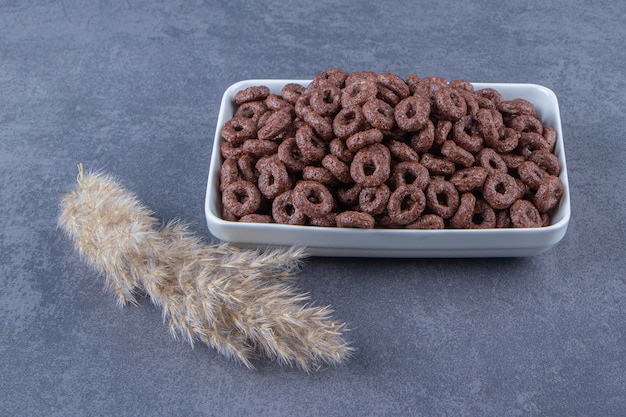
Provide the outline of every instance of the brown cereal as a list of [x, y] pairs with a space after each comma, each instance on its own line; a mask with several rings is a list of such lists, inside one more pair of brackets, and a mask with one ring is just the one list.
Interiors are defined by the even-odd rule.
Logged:
[[375, 224], [375, 220], [373, 216], [369, 214], [364, 212], [354, 211], [345, 211], [336, 215], [336, 221], [337, 227], [344, 228], [356, 228], [369, 229], [374, 228]]
[[436, 140], [435, 128], [433, 123], [431, 120], [427, 120], [424, 126], [417, 132], [411, 133], [410, 144], [411, 148], [420, 153], [428, 152], [433, 146]]
[[243, 143], [242, 148], [244, 153], [253, 155], [258, 157], [271, 155], [276, 153], [279, 145], [275, 141], [256, 139], [248, 139]]
[[327, 153], [327, 145], [316, 133], [313, 128], [308, 125], [304, 125], [299, 129], [297, 131], [295, 137], [296, 143], [300, 152], [306, 160], [317, 162], [321, 161]]
[[412, 223], [417, 220], [424, 210], [426, 206], [426, 197], [423, 191], [420, 189], [411, 185], [402, 185], [392, 192], [389, 198], [387, 209], [388, 214], [393, 222], [404, 225], [407, 224]]
[[405, 162], [401, 162], [396, 165], [391, 175], [390, 182], [395, 189], [405, 185], [412, 185], [424, 191], [430, 182], [430, 175], [428, 169], [418, 162], [407, 161]]
[[341, 99], [342, 93], [339, 87], [328, 82], [324, 82], [317, 85], [317, 87], [313, 89], [310, 100], [310, 104], [313, 110], [318, 114], [322, 116], [333, 116], [341, 109]]
[[470, 116], [464, 116], [454, 123], [453, 128], [453, 139], [459, 146], [472, 153], [478, 153], [483, 147], [483, 138], [473, 131], [475, 120]]
[[488, 203], [481, 199], [477, 199], [475, 204], [474, 213], [470, 222], [468, 228], [473, 229], [481, 229], [494, 228], [496, 224], [496, 215], [494, 210]]
[[551, 152], [547, 149], [542, 149], [533, 152], [528, 156], [527, 160], [534, 162], [541, 168], [547, 172], [551, 175], [558, 176], [561, 170], [560, 164], [557, 157]]
[[220, 191], [223, 191], [226, 186], [240, 179], [240, 176], [238, 166], [238, 159], [226, 159], [222, 164], [220, 172]]
[[508, 167], [504, 161], [497, 152], [490, 148], [484, 148], [477, 154], [476, 159], [479, 165], [486, 169], [490, 173], [494, 171], [498, 171], [506, 173], [508, 171]]
[[269, 161], [261, 166], [259, 167], [258, 188], [263, 196], [271, 200], [291, 188], [292, 182], [287, 172], [285, 165], [277, 160], [275, 161]]
[[250, 87], [236, 94], [233, 118], [222, 125], [220, 151], [223, 158], [219, 186], [222, 193], [222, 215], [225, 220], [252, 222], [271, 222], [317, 226], [406, 228], [411, 229], [537, 227], [550, 225], [550, 214], [562, 198], [565, 189], [560, 179], [561, 166], [554, 152], [557, 136], [555, 129], [542, 124], [533, 105], [525, 99], [506, 100], [494, 89], [475, 90], [470, 82], [434, 76], [421, 79], [413, 73], [404, 80], [396, 74], [361, 71], [350, 73], [334, 68], [317, 74], [308, 87], [293, 83], [285, 85], [278, 96], [264, 86]]
[[420, 216], [416, 221], [405, 226], [408, 229], [419, 229], [423, 230], [430, 229], [434, 230], [437, 229], [445, 229], [445, 223], [442, 217], [435, 214], [425, 214]]
[[277, 155], [279, 160], [284, 163], [289, 172], [301, 172], [308, 162], [298, 147], [295, 137], [291, 137], [282, 141], [278, 147]]
[[516, 228], [524, 228], [541, 227], [543, 223], [541, 215], [533, 203], [527, 200], [519, 199], [512, 204], [509, 211], [512, 226]]
[[393, 158], [403, 162], [419, 162], [419, 155], [415, 150], [405, 143], [398, 140], [391, 140], [387, 145]]
[[517, 171], [520, 178], [522, 182], [528, 186], [532, 190], [537, 190], [544, 180], [549, 174], [544, 170], [538, 166], [535, 162], [528, 160], [519, 164]]
[[378, 129], [374, 128], [358, 132], [346, 139], [346, 145], [349, 151], [356, 152], [361, 149], [369, 145], [382, 142], [383, 138], [382, 132]]
[[437, 114], [444, 119], [452, 121], [456, 121], [467, 114], [467, 105], [465, 100], [457, 90], [449, 87], [443, 87], [434, 92], [433, 99], [433, 103]]
[[496, 171], [492, 171], [487, 176], [483, 185], [482, 194], [485, 201], [493, 208], [498, 210], [508, 208], [519, 196], [519, 189], [515, 180], [513, 177], [504, 172]]
[[487, 176], [487, 170], [480, 166], [475, 166], [456, 171], [450, 178], [450, 182], [453, 183], [459, 192], [469, 192], [481, 188]]
[[246, 102], [254, 101], [263, 100], [270, 94], [269, 88], [265, 86], [252, 86], [236, 93], [234, 100], [237, 105], [240, 105]]
[[237, 217], [241, 217], [255, 212], [260, 207], [261, 201], [261, 194], [258, 188], [251, 182], [243, 180], [239, 180], [229, 184], [225, 187], [222, 196], [222, 201], [224, 208]]
[[262, 214], [252, 213], [241, 217], [239, 220], [240, 222], [261, 223], [274, 223], [273, 219], [270, 215], [266, 215]]
[[323, 167], [313, 166], [306, 166], [302, 171], [302, 179], [307, 180], [319, 182], [327, 186], [331, 186], [337, 183], [336, 177], [327, 169]]
[[237, 167], [242, 179], [256, 184], [258, 180], [258, 173], [255, 166], [257, 162], [257, 160], [253, 155], [249, 154], [243, 154], [237, 161]]
[[291, 116], [288, 111], [280, 110], [271, 112], [269, 117], [265, 121], [262, 127], [260, 127], [257, 133], [258, 139], [267, 140], [275, 140], [287, 131], [291, 124]]
[[448, 140], [443, 143], [441, 150], [441, 154], [448, 158], [448, 159], [456, 164], [460, 165], [464, 167], [469, 167], [473, 165], [476, 160], [472, 154], [456, 144], [453, 140]]
[[224, 124], [221, 131], [221, 134], [225, 141], [229, 142], [235, 145], [240, 145], [246, 140], [254, 137], [257, 132], [256, 125], [253, 120], [243, 117], [233, 117]]
[[307, 216], [314, 216], [318, 217], [331, 212], [334, 204], [334, 199], [331, 193], [326, 186], [318, 182], [305, 180], [302, 180], [297, 183], [293, 189], [292, 196], [292, 200], [295, 207]]
[[288, 190], [275, 198], [272, 203], [272, 217], [276, 223], [295, 225], [304, 225], [307, 219], [307, 216], [295, 207], [292, 200], [292, 190]]
[[562, 197], [564, 192], [564, 188], [563, 184], [559, 178], [555, 176], [550, 175], [544, 179], [544, 180], [535, 193], [534, 200], [535, 205], [540, 213], [545, 213], [557, 206]]
[[454, 173], [456, 169], [455, 163], [450, 160], [445, 158], [441, 158], [437, 157], [430, 153], [425, 153], [420, 160], [421, 164], [427, 168], [431, 175], [435, 176], [438, 175], [450, 175]]
[[367, 101], [376, 97], [378, 90], [376, 82], [365, 79], [357, 79], [346, 85], [342, 92], [341, 99], [341, 103], [342, 107], [359, 106], [363, 105]]
[[263, 101], [252, 101], [250, 102], [246, 102], [240, 105], [234, 113], [234, 117], [242, 117], [250, 119], [256, 124], [261, 116], [269, 110]]
[[282, 98], [288, 102], [295, 106], [296, 102], [305, 91], [306, 89], [305, 87], [299, 84], [293, 83], [288, 83], [282, 88], [281, 93]]
[[348, 163], [352, 161], [354, 154], [348, 150], [345, 141], [339, 138], [334, 138], [329, 144], [329, 149], [331, 154], [334, 155], [342, 161]]
[[334, 134], [339, 138], [346, 138], [358, 132], [362, 127], [366, 119], [360, 106], [343, 107], [333, 120], [332, 126]]
[[394, 110], [394, 115], [397, 125], [402, 129], [406, 131], [419, 131], [425, 124], [429, 117], [430, 111], [430, 105], [429, 101], [418, 95], [414, 95], [404, 99], [397, 104]]
[[426, 191], [427, 205], [431, 211], [445, 219], [452, 217], [457, 211], [459, 204], [459, 193], [451, 182], [441, 179], [436, 179], [431, 181]]
[[322, 160], [322, 166], [330, 171], [333, 175], [336, 178], [343, 183], [352, 183], [353, 179], [350, 172], [350, 166], [346, 163], [340, 160], [337, 156], [332, 154], [327, 154]]
[[389, 178], [390, 172], [390, 164], [391, 156], [388, 148], [381, 144], [373, 144], [359, 150], [355, 155], [350, 167], [350, 174], [353, 180], [364, 187], [376, 187], [382, 184]]
[[380, 186], [363, 188], [359, 194], [359, 207], [361, 211], [368, 213], [374, 216], [383, 213], [387, 206], [391, 193], [389, 187], [382, 183]]
[[306, 114], [303, 119], [307, 124], [311, 126], [320, 137], [326, 141], [330, 141], [333, 137], [333, 132], [332, 121], [328, 118], [322, 116], [313, 111]]
[[362, 111], [365, 118], [372, 127], [384, 130], [390, 130], [394, 127], [395, 123], [394, 111], [393, 107], [384, 101], [376, 98], [372, 98], [362, 105]]
[[454, 215], [450, 218], [449, 223], [452, 228], [462, 229], [463, 228], [468, 228], [472, 219], [474, 212], [476, 202], [476, 198], [471, 192], [466, 192], [461, 195], [460, 200], [459, 206]]

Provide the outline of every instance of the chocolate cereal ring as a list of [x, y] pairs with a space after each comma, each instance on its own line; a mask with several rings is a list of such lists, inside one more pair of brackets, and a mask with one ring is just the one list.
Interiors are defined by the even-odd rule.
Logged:
[[424, 210], [426, 206], [426, 197], [421, 189], [410, 185], [402, 185], [391, 193], [387, 206], [387, 213], [393, 222], [403, 225], [411, 223], [417, 220]]
[[441, 229], [445, 229], [445, 223], [442, 217], [435, 214], [424, 214], [415, 221], [405, 226], [408, 229], [430, 230]]
[[342, 161], [335, 155], [331, 154], [327, 154], [322, 160], [321, 164], [325, 168], [329, 170], [333, 175], [336, 178], [343, 183], [352, 183], [353, 179], [351, 176], [350, 166], [346, 163]]
[[359, 207], [361, 211], [368, 213], [374, 216], [383, 213], [387, 207], [391, 192], [388, 186], [382, 183], [380, 186], [363, 188], [359, 194]]
[[543, 126], [540, 120], [536, 117], [532, 115], [522, 114], [511, 119], [508, 126], [521, 133], [530, 132], [537, 133], [541, 135], [543, 132]]
[[292, 190], [288, 190], [281, 194], [272, 201], [272, 217], [276, 223], [295, 225], [304, 225], [307, 219], [307, 216], [294, 206], [292, 199]]
[[478, 153], [483, 147], [483, 138], [474, 132], [473, 125], [476, 121], [470, 116], [464, 116], [454, 123], [453, 128], [453, 139], [459, 146], [472, 153]]
[[438, 215], [445, 219], [452, 217], [457, 211], [459, 204], [459, 193], [451, 182], [441, 179], [433, 179], [430, 183], [426, 190], [427, 206], [433, 213]]
[[345, 107], [339, 111], [339, 113], [334, 117], [332, 126], [335, 136], [344, 139], [358, 132], [361, 128], [366, 120], [364, 115], [360, 106], [352, 106], [350, 107]]
[[241, 178], [245, 180], [256, 184], [258, 180], [258, 173], [255, 166], [257, 162], [257, 158], [250, 154], [243, 154], [237, 161], [237, 165]]
[[272, 223], [274, 222], [271, 216], [269, 215], [260, 214], [256, 213], [252, 213], [244, 216], [239, 219], [240, 222], [259, 223]]
[[236, 144], [232, 142], [223, 141], [220, 145], [220, 153], [224, 159], [238, 159], [244, 154], [243, 149], [243, 142]]
[[510, 118], [521, 115], [529, 115], [537, 117], [537, 113], [535, 107], [529, 101], [519, 98], [511, 100], [503, 100], [496, 105], [498, 110], [506, 117]]
[[558, 176], [561, 170], [560, 164], [556, 155], [551, 152], [547, 149], [542, 149], [533, 152], [529, 155], [527, 159], [537, 164], [541, 168], [547, 172], [551, 175]]
[[335, 195], [338, 202], [344, 206], [348, 207], [352, 207], [358, 205], [360, 193], [363, 187], [358, 184], [353, 184], [349, 185], [345, 185], [341, 185], [335, 189]]
[[303, 180], [297, 183], [293, 189], [292, 194], [292, 200], [295, 207], [307, 216], [311, 216], [318, 217], [331, 212], [334, 205], [334, 199], [331, 193], [326, 186], [318, 182]]
[[487, 176], [487, 170], [479, 166], [475, 166], [456, 171], [450, 178], [450, 182], [453, 183], [459, 192], [469, 192], [481, 188]]
[[303, 119], [306, 123], [311, 126], [320, 137], [326, 141], [330, 141], [333, 137], [333, 132], [332, 121], [328, 118], [324, 117], [313, 111], [306, 114]]
[[320, 162], [327, 153], [327, 147], [325, 142], [320, 138], [317, 135], [313, 128], [306, 124], [297, 130], [295, 137], [296, 143], [302, 155], [309, 161]]
[[269, 87], [264, 86], [252, 86], [247, 88], [236, 93], [234, 100], [237, 105], [240, 105], [246, 102], [264, 100], [270, 93]]
[[318, 114], [322, 116], [333, 116], [340, 110], [342, 93], [339, 87], [328, 82], [324, 82], [317, 85], [311, 93], [310, 104], [313, 110]]
[[376, 97], [378, 90], [376, 82], [365, 79], [357, 79], [346, 85], [342, 91], [341, 102], [342, 107], [359, 106], [363, 105], [368, 100]]
[[473, 165], [475, 161], [474, 157], [471, 153], [459, 146], [452, 140], [448, 140], [443, 143], [441, 150], [441, 154], [448, 158], [448, 159], [456, 164], [460, 165], [464, 167], [469, 167]]
[[512, 204], [509, 210], [509, 213], [512, 226], [516, 228], [527, 228], [542, 227], [543, 223], [543, 220], [539, 212], [533, 203], [527, 200], [519, 199]]
[[348, 138], [347, 137], [346, 144], [348, 151], [355, 152], [369, 145], [382, 142], [383, 138], [383, 133], [378, 129], [374, 128], [372, 129], [364, 130], [356, 133]]
[[390, 130], [394, 127], [395, 123], [394, 111], [393, 107], [384, 101], [376, 98], [372, 98], [362, 105], [362, 111], [365, 118], [372, 127], [383, 130]]
[[564, 188], [563, 184], [559, 178], [555, 176], [549, 175], [538, 188], [534, 197], [534, 203], [540, 213], [545, 213], [557, 206], [562, 197], [564, 192]]
[[295, 110], [294, 105], [285, 100], [281, 97], [275, 94], [270, 94], [264, 101], [268, 109], [276, 111], [282, 110], [288, 112], [291, 116], [295, 115]]
[[389, 89], [401, 99], [407, 98], [410, 94], [410, 90], [409, 87], [405, 81], [401, 77], [396, 74], [387, 72], [383, 72], [377, 75], [377, 79], [379, 84]]
[[269, 161], [259, 167], [258, 188], [264, 197], [271, 199], [276, 197], [291, 188], [292, 183], [286, 168], [284, 164], [278, 160]]
[[520, 191], [514, 178], [505, 172], [495, 171], [491, 171], [487, 176], [483, 185], [482, 194], [485, 201], [493, 208], [498, 210], [508, 208], [514, 201], [520, 197]]
[[240, 176], [238, 166], [238, 159], [225, 159], [221, 166], [220, 173], [220, 191], [223, 191], [226, 186], [240, 179]]
[[504, 173], [508, 173], [508, 167], [507, 165], [497, 152], [490, 148], [484, 148], [477, 154], [476, 159], [478, 164], [484, 168], [490, 173], [494, 171], [499, 171]]
[[387, 145], [393, 158], [403, 162], [419, 162], [419, 154], [415, 150], [405, 143], [401, 141], [397, 140], [391, 140]]
[[327, 169], [323, 167], [313, 166], [306, 166], [302, 171], [302, 179], [305, 180], [315, 181], [327, 186], [336, 185], [337, 181], [336, 177]]
[[394, 168], [390, 178], [390, 182], [395, 189], [405, 185], [411, 185], [424, 191], [430, 182], [430, 174], [427, 168], [418, 162], [408, 161], [398, 163]]
[[258, 157], [271, 155], [276, 153], [279, 145], [273, 141], [257, 139], [248, 139], [242, 144], [243, 153], [253, 155]]
[[287, 131], [291, 124], [291, 115], [285, 110], [267, 112], [266, 114], [270, 113], [262, 127], [260, 127], [257, 133], [258, 139], [265, 140], [275, 140]]
[[497, 106], [503, 101], [503, 97], [502, 96], [497, 90], [490, 88], [486, 88], [476, 91], [476, 95], [487, 99], [492, 102], [495, 106]]
[[336, 227], [336, 217], [337, 213], [331, 212], [324, 215], [320, 216], [309, 217], [307, 224], [312, 226], [325, 227]]
[[281, 97], [288, 102], [295, 106], [297, 101], [307, 88], [299, 84], [295, 83], [288, 83], [282, 88], [281, 93]]
[[553, 128], [548, 126], [544, 126], [543, 131], [543, 136], [545, 141], [547, 145], [547, 149], [551, 152], [553, 152], [557, 139], [557, 132]]
[[397, 104], [394, 110], [394, 115], [397, 125], [402, 129], [406, 131], [418, 131], [424, 126], [429, 117], [430, 111], [430, 102], [421, 96], [419, 95], [413, 95], [404, 99]]
[[450, 218], [449, 223], [452, 228], [461, 229], [468, 228], [472, 219], [474, 215], [474, 211], [476, 202], [476, 198], [471, 192], [466, 192], [461, 195], [460, 200], [459, 206], [454, 215]]
[[417, 132], [412, 133], [410, 139], [410, 145], [412, 149], [419, 153], [427, 152], [432, 148], [435, 143], [436, 131], [433, 123], [429, 118], [423, 127]]
[[533, 190], [537, 190], [544, 180], [549, 174], [535, 163], [536, 162], [528, 160], [519, 164], [518, 169], [517, 169], [519, 177], [524, 184], [528, 186], [529, 189]]
[[224, 208], [236, 216], [241, 217], [253, 213], [260, 207], [261, 201], [261, 194], [258, 188], [251, 182], [243, 180], [239, 180], [229, 184], [225, 187], [222, 196], [222, 201]]
[[354, 181], [364, 187], [377, 187], [383, 183], [389, 178], [390, 172], [390, 166], [391, 156], [388, 148], [381, 144], [373, 144], [359, 150], [355, 155], [350, 167], [350, 175]]
[[452, 175], [456, 170], [455, 163], [450, 160], [446, 158], [441, 158], [437, 157], [430, 153], [426, 153], [422, 155], [420, 162], [423, 166], [427, 168], [430, 174], [434, 176], [439, 175]]
[[453, 123], [450, 121], [441, 119], [436, 122], [436, 126], [434, 128], [434, 139], [432, 145], [437, 147], [441, 147], [444, 142], [450, 138], [453, 127]]
[[331, 154], [334, 155], [344, 162], [349, 163], [353, 160], [354, 154], [348, 150], [345, 141], [339, 138], [334, 138], [329, 144], [329, 149]]
[[252, 101], [250, 102], [246, 102], [240, 105], [234, 113], [234, 117], [244, 117], [252, 120], [256, 124], [261, 116], [269, 110], [263, 101]]
[[466, 102], [459, 92], [454, 89], [449, 87], [444, 88], [441, 88], [435, 91], [433, 97], [433, 102], [435, 109], [435, 111], [441, 118], [452, 121], [456, 121], [467, 114], [467, 106]]
[[244, 141], [253, 137], [257, 134], [257, 129], [254, 121], [245, 117], [233, 117], [224, 124], [221, 131], [221, 135], [224, 139], [226, 141], [236, 145], [242, 144]]
[[342, 88], [349, 74], [346, 72], [338, 68], [332, 68], [328, 70], [318, 73], [314, 78], [309, 86], [310, 87], [316, 87], [320, 84], [330, 84]]
[[494, 210], [488, 203], [481, 199], [477, 199], [475, 205], [474, 214], [468, 228], [473, 229], [480, 229], [495, 228], [496, 222], [496, 215]]
[[336, 217], [336, 221], [337, 227], [344, 228], [354, 228], [369, 229], [374, 228], [375, 224], [375, 218], [369, 214], [364, 212], [354, 211], [345, 211], [340, 213]]
[[296, 137], [291, 137], [282, 141], [278, 147], [277, 154], [279, 160], [284, 163], [289, 172], [301, 172], [308, 162], [300, 150], [296, 142]]

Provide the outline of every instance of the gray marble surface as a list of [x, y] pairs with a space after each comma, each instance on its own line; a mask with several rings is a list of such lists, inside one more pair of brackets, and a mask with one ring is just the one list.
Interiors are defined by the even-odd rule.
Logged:
[[[358, 2], [126, 1], [0, 1], [0, 416], [170, 415], [281, 416], [626, 416], [626, 290], [624, 248], [626, 93], [626, 3], [598, 0], [497, 2], [362, 1]], [[119, 309], [113, 296], [103, 289], [104, 278], [85, 265], [56, 226], [59, 198], [74, 187], [77, 163], [112, 173], [162, 219], [180, 218], [191, 223], [193, 232], [214, 243], [204, 220], [203, 201], [216, 118], [222, 92], [235, 81], [251, 78], [309, 78], [329, 67], [461, 78], [472, 81], [538, 83], [555, 90], [560, 102], [571, 191], [572, 217], [567, 235], [556, 247], [536, 257], [515, 259], [412, 260], [311, 258], [296, 281], [317, 303], [333, 305], [336, 317], [350, 323], [349, 339], [358, 352], [346, 365], [308, 374], [262, 361], [251, 371], [200, 345], [194, 348], [169, 336], [159, 309], [143, 298], [138, 305]]]

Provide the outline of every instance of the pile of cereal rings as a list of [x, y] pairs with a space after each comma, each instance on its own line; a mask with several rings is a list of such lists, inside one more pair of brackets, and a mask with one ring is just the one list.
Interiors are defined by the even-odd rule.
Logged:
[[332, 227], [433, 229], [522, 228], [547, 226], [564, 192], [559, 175], [561, 168], [554, 151], [557, 135], [553, 128], [542, 124], [533, 105], [524, 99], [505, 100], [494, 88], [475, 90], [469, 82], [462, 80], [449, 81], [437, 76], [421, 78], [413, 74], [404, 79], [395, 74], [364, 71], [350, 73], [334, 68], [317, 74], [307, 87], [294, 83], [285, 85], [280, 94], [272, 94], [267, 86], [254, 86], [238, 92], [235, 97], [236, 112], [222, 127], [220, 186], [224, 220]]

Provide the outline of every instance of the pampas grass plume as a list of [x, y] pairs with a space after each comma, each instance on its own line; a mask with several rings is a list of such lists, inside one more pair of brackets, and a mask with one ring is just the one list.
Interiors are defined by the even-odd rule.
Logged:
[[105, 277], [106, 282], [116, 295], [120, 305], [136, 303], [137, 294], [147, 294], [155, 305], [160, 307], [173, 335], [183, 337], [191, 344], [200, 341], [252, 369], [255, 357], [264, 356], [284, 365], [297, 366], [307, 372], [327, 364], [334, 365], [344, 363], [353, 351], [343, 338], [345, 323], [333, 320], [331, 308], [312, 305], [308, 295], [297, 292], [293, 280], [305, 254], [302, 248], [275, 249], [264, 251], [239, 249], [225, 244], [208, 245], [190, 232], [184, 224], [176, 221], [162, 225], [132, 192], [125, 189], [110, 175], [103, 173], [86, 173], [79, 163], [78, 187], [62, 198], [59, 226], [73, 242], [81, 257]]

